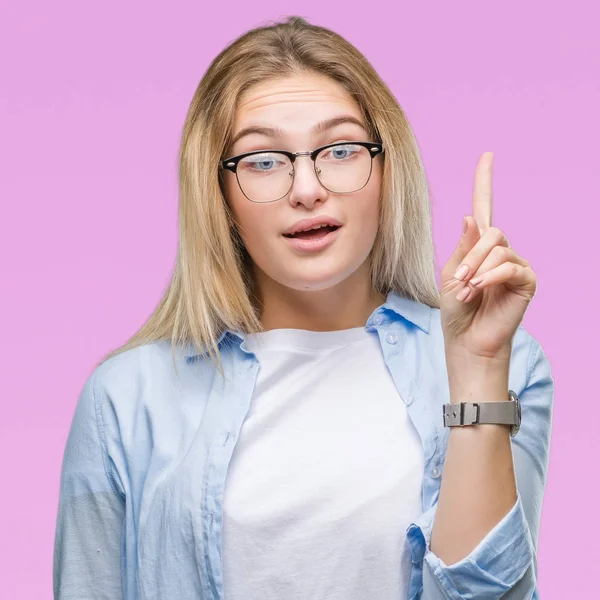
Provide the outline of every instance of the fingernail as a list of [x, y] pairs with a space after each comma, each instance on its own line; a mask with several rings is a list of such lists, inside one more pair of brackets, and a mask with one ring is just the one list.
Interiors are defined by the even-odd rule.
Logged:
[[469, 272], [469, 266], [464, 264], [458, 268], [454, 275], [454, 278], [461, 281], [465, 279]]
[[478, 276], [470, 281], [469, 283], [474, 286], [476, 286], [483, 282], [484, 277], [482, 276]]

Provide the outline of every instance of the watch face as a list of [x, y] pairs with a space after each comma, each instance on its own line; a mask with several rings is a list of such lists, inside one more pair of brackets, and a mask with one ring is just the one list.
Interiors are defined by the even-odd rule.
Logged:
[[520, 429], [521, 421], [521, 405], [519, 399], [517, 395], [513, 390], [509, 390], [509, 396], [510, 400], [515, 402], [516, 414], [516, 422], [511, 429], [511, 436], [515, 436]]

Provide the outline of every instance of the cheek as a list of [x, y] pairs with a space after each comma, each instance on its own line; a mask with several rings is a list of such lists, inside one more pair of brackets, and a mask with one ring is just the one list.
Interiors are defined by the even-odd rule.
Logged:
[[381, 204], [381, 185], [375, 181], [373, 186], [366, 190], [364, 195], [356, 199], [355, 207], [355, 223], [359, 225], [360, 229], [359, 234], [361, 237], [371, 239], [375, 237], [378, 228]]
[[267, 242], [272, 236], [274, 218], [272, 214], [271, 205], [251, 203], [241, 192], [238, 186], [226, 183], [225, 188], [227, 200], [233, 214], [237, 228], [247, 251], [253, 258], [267, 252]]

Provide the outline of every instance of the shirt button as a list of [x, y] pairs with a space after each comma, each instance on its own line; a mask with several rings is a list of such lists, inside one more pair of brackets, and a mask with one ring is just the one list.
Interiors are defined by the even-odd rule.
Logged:
[[390, 344], [396, 344], [398, 339], [398, 335], [395, 331], [391, 331], [387, 333], [386, 337], [386, 341]]
[[441, 470], [439, 467], [435, 466], [431, 469], [431, 471], [430, 473], [432, 478], [439, 478], [441, 474]]
[[379, 314], [374, 317], [373, 321], [375, 325], [381, 325], [383, 321], [383, 317]]

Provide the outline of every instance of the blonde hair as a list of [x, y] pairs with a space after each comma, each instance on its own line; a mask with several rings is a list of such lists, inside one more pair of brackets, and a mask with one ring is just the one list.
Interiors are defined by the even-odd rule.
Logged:
[[426, 177], [415, 137], [402, 109], [389, 89], [363, 55], [353, 45], [331, 30], [310, 24], [302, 17], [289, 17], [284, 20], [251, 30], [235, 40], [214, 59], [196, 89], [185, 120], [179, 154], [179, 247], [172, 279], [161, 301], [143, 326], [124, 345], [107, 355], [104, 360], [132, 348], [160, 340], [170, 340], [174, 352], [176, 346], [191, 347], [216, 359], [221, 369], [218, 340], [224, 330], [254, 332], [263, 330], [254, 304], [246, 253], [235, 230], [233, 218], [225, 199], [218, 161], [230, 144], [237, 100], [250, 87], [270, 79], [306, 72], [324, 75], [341, 84], [358, 104], [371, 132], [385, 147], [379, 230], [370, 258], [373, 285], [382, 294], [393, 290], [406, 297], [433, 307], [439, 307], [439, 295], [435, 278], [435, 259], [431, 228], [430, 202]]

